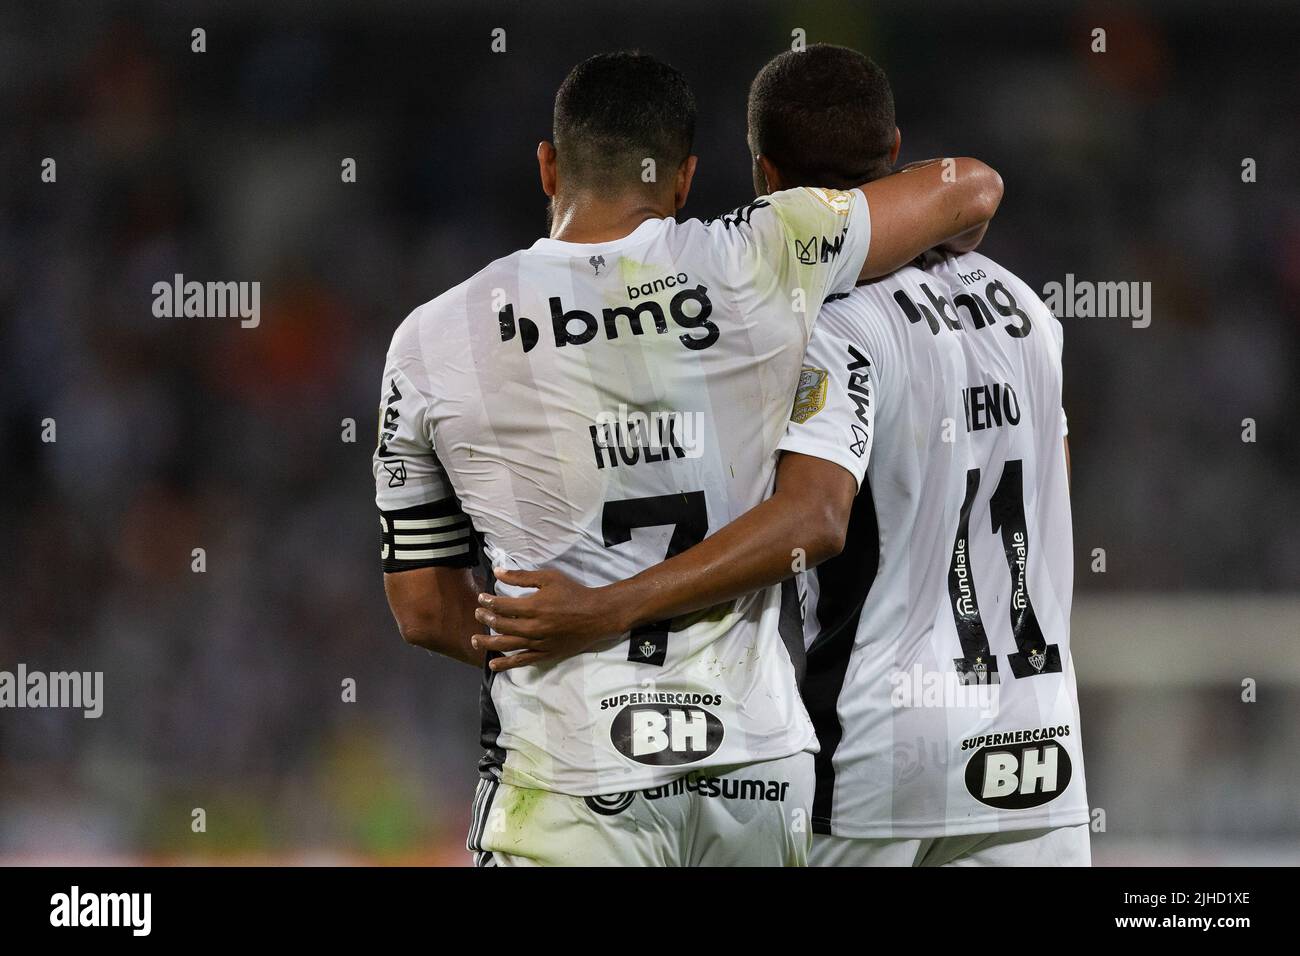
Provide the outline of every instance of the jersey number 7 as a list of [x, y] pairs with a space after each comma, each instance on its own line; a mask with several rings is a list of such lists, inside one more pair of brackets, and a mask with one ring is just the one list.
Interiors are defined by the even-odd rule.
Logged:
[[[1062, 671], [1059, 646], [1046, 643], [1030, 599], [1026, 577], [1029, 560], [1029, 545], [1023, 499], [1023, 461], [1016, 459], [1006, 462], [1000, 480], [990, 499], [991, 532], [1001, 534], [1012, 585], [1009, 607], [1011, 627], [1017, 650], [1007, 657], [1013, 674], [1017, 678]], [[954, 663], [965, 684], [1000, 682], [996, 655], [991, 653], [986, 632], [980, 614], [969, 556], [969, 519], [981, 478], [981, 469], [973, 468], [967, 472], [967, 482], [948, 575], [949, 593], [962, 654]]]
[[[602, 534], [606, 548], [629, 542], [633, 528], [673, 525], [673, 530], [664, 561], [704, 540], [708, 532], [708, 519], [704, 491], [691, 492], [605, 502], [602, 514]], [[670, 621], [658, 621], [634, 627], [630, 633], [628, 661], [663, 666], [665, 660]]]

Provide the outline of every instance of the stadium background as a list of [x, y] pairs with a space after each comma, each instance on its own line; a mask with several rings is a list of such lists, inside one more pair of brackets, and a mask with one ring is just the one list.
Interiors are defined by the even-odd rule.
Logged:
[[[60, 0], [0, 11], [0, 435], [0, 669], [104, 670], [105, 713], [0, 710], [0, 861], [460, 862], [476, 759], [477, 674], [402, 645], [382, 599], [369, 463], [382, 357], [392, 330], [410, 309], [541, 233], [544, 211], [532, 151], [548, 132], [552, 93], [571, 64], [595, 51], [638, 46], [683, 68], [699, 96], [699, 173], [686, 215], [714, 215], [749, 198], [743, 98], [751, 75], [801, 27], [809, 40], [848, 44], [874, 55], [894, 78], [905, 160], [955, 153], [983, 157], [1004, 175], [1007, 195], [984, 248], [1036, 287], [1065, 278], [1153, 283], [1153, 323], [1139, 330], [1123, 319], [1066, 319], [1066, 400], [1074, 458], [1077, 600], [1074, 632], [1091, 802], [1106, 815], [1093, 846], [1097, 862], [1293, 862], [1300, 858], [1300, 545], [1294, 393], [1300, 356], [1299, 9], [1290, 3], [844, 3], [288, 3], [143, 3], [98, 7]], [[151, 285], [176, 273], [201, 280], [262, 282], [262, 321], [154, 318]], [[1090, 53], [1091, 29], [1106, 28], [1108, 53]], [[207, 30], [207, 53], [190, 53], [191, 28]], [[357, 159], [358, 182], [340, 183], [342, 158]], [[45, 156], [57, 159], [57, 184], [39, 181]], [[1241, 182], [1242, 158], [1258, 161], [1258, 183]], [[357, 680], [358, 702], [341, 703], [340, 681]], [[190, 572], [193, 547], [206, 549], [207, 573]], [[1258, 702], [1242, 703], [1242, 679], [1258, 680]], [[507, 53], [489, 51], [494, 27], [506, 29]], [[207, 833], [190, 832], [194, 807], [207, 810]], [[57, 420], [57, 443], [40, 442], [44, 418]], [[356, 419], [357, 442], [341, 441], [342, 419]], [[1258, 442], [1241, 441], [1246, 417], [1257, 421]], [[1106, 549], [1106, 572], [1092, 572], [1093, 548]]]

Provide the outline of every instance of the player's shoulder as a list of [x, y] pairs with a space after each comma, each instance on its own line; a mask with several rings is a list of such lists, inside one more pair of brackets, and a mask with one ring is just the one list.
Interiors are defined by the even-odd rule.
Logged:
[[1041, 305], [1040, 298], [1030, 285], [1007, 266], [978, 251], [973, 251], [959, 254], [931, 252], [922, 257], [919, 263], [922, 271], [935, 276], [945, 278], [953, 288], [986, 287], [988, 283], [1000, 283], [1009, 288], [1016, 296]]
[[926, 277], [926, 272], [915, 264], [909, 264], [887, 275], [859, 283], [849, 291], [830, 296], [823, 305], [821, 322], [828, 319], [832, 324], [865, 328], [881, 325], [892, 327], [891, 320], [892, 310], [897, 308], [897, 295], [901, 292], [909, 296], [917, 295]]
[[853, 346], [858, 353], [868, 357], [878, 372], [897, 365], [905, 351], [906, 322], [900, 322], [893, 296], [896, 291], [906, 289], [909, 296], [918, 294], [907, 283], [915, 283], [922, 274], [910, 266], [884, 277], [857, 285], [849, 291], [830, 296], [822, 305], [813, 330], [813, 339], [821, 342], [832, 341]]
[[760, 222], [773, 216], [772, 201], [769, 196], [760, 196], [729, 211], [707, 217], [687, 219], [676, 224], [676, 230], [688, 236], [712, 234], [731, 234], [742, 235], [750, 231], [754, 227], [756, 219]]
[[1021, 278], [1005, 265], [978, 251], [974, 251], [958, 254], [931, 251], [919, 260], [921, 268], [926, 272], [942, 273], [959, 280], [960, 284], [971, 285], [980, 280], [1005, 281], [1028, 288]]
[[866, 199], [858, 188], [844, 190], [840, 189], [808, 186], [802, 186], [772, 193], [765, 197], [773, 208], [779, 211], [805, 209], [814, 210], [823, 214], [832, 214], [838, 216], [848, 216], [856, 204]]
[[[992, 295], [1009, 296], [1009, 304], [1028, 315], [1032, 327], [1042, 327], [1056, 347], [1055, 352], [1059, 354], [1063, 338], [1063, 326], [1031, 285], [1005, 265], [978, 251], [959, 254], [944, 254], [935, 256], [926, 263], [926, 271], [932, 269], [945, 275], [951, 291], [957, 292], [971, 290], [986, 297]], [[1032, 345], [1033, 336], [1022, 337]]]
[[456, 303], [462, 300], [465, 282], [419, 305], [409, 312], [394, 331], [389, 351], [391, 358], [416, 357], [420, 354], [423, 341], [431, 334], [436, 334], [438, 327], [448, 321]]
[[765, 194], [720, 215], [685, 221], [681, 226], [693, 230], [735, 231], [742, 233], [766, 222], [775, 222], [812, 214], [848, 216], [858, 201], [864, 199], [858, 189], [846, 190], [802, 186]]
[[417, 349], [421, 340], [439, 340], [457, 324], [463, 322], [473, 298], [496, 289], [510, 288], [516, 284], [520, 260], [527, 250], [518, 250], [508, 255], [494, 260], [466, 279], [416, 307], [405, 317], [396, 330], [393, 337], [394, 346]]

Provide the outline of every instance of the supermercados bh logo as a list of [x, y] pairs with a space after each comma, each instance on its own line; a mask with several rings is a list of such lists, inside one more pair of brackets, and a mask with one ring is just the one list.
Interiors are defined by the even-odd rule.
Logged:
[[[652, 280], [641, 286], [627, 286], [628, 305], [602, 309], [599, 318], [593, 313], [580, 309], [567, 309], [559, 296], [548, 298], [552, 344], [557, 348], [586, 345], [602, 335], [607, 342], [643, 336], [669, 334], [670, 324], [682, 330], [677, 337], [684, 347], [693, 351], [707, 349], [720, 339], [719, 329], [710, 319], [713, 309], [706, 286], [699, 284], [691, 287], [685, 272]], [[506, 304], [498, 313], [499, 333], [503, 344], [518, 339], [525, 353], [532, 351], [541, 342], [539, 323], [532, 318], [516, 314], [514, 304]]]
[[611, 743], [620, 754], [638, 763], [657, 766], [670, 766], [688, 764], [707, 758], [719, 749], [725, 734], [724, 724], [704, 706], [721, 704], [719, 695], [656, 692], [628, 694], [602, 700], [601, 709], [606, 710], [623, 705], [611, 722]]
[[962, 740], [961, 751], [975, 751], [967, 763], [964, 778], [968, 792], [981, 803], [1002, 810], [1018, 810], [1039, 807], [1058, 797], [1069, 785], [1072, 775], [1072, 765], [1067, 750], [1057, 741], [1070, 735], [1072, 728], [1068, 724], [1030, 730], [990, 734]]

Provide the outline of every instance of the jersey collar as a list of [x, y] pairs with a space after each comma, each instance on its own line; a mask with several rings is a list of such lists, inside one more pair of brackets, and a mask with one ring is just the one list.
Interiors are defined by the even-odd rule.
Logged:
[[529, 248], [528, 252], [569, 256], [586, 256], [624, 249], [650, 240], [671, 220], [663, 218], [650, 218], [641, 223], [635, 230], [621, 238], [599, 243], [577, 243], [554, 239], [547, 237], [540, 238]]

